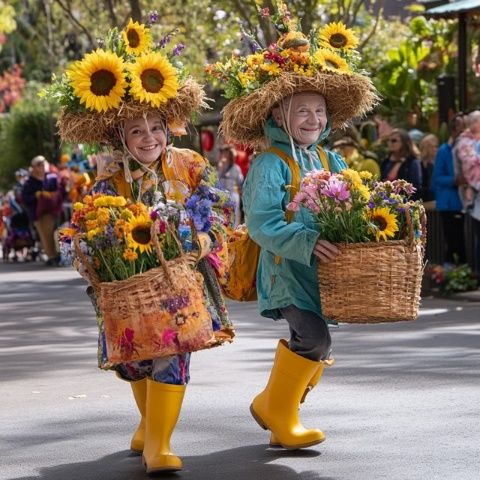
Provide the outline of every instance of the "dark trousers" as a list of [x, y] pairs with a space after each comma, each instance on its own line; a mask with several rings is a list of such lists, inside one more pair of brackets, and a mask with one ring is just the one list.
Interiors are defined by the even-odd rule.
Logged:
[[476, 243], [475, 252], [475, 264], [474, 262], [475, 267], [474, 269], [477, 274], [480, 275], [480, 220], [477, 220], [472, 218], [474, 237], [475, 235], [475, 245]]
[[[446, 244], [445, 261], [449, 263], [459, 263], [461, 264], [466, 263], [465, 240], [464, 229], [464, 215], [462, 212], [454, 211], [440, 211], [443, 227], [444, 239]], [[456, 262], [454, 257], [458, 257]]]
[[323, 319], [313, 312], [300, 309], [293, 305], [280, 309], [281, 313], [289, 325], [290, 332], [290, 336], [289, 346], [290, 350], [301, 356], [314, 361], [318, 361], [328, 359], [331, 351], [331, 338], [327, 323]]

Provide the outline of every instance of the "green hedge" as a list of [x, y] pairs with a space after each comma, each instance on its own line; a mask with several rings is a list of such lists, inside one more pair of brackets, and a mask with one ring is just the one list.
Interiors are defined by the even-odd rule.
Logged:
[[8, 190], [14, 182], [14, 172], [20, 168], [28, 168], [31, 159], [37, 155], [43, 155], [51, 162], [57, 162], [59, 154], [59, 140], [56, 133], [57, 108], [38, 97], [38, 92], [42, 86], [36, 83], [30, 83], [25, 90], [21, 101], [15, 104], [9, 113], [4, 115], [0, 119], [0, 188]]

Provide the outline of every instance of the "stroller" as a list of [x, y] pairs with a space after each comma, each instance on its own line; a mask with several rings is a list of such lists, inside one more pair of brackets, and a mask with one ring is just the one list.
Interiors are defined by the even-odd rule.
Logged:
[[22, 252], [24, 261], [35, 261], [39, 253], [36, 247], [34, 238], [33, 238], [28, 217], [25, 212], [18, 212], [6, 219], [5, 223], [6, 229], [6, 235], [3, 241], [2, 249], [4, 261], [8, 261], [11, 253], [13, 252], [13, 261], [15, 262], [19, 260], [18, 252]]

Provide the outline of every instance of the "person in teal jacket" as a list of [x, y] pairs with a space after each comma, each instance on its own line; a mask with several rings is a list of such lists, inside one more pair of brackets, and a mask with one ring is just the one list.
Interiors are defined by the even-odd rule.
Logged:
[[278, 15], [262, 10], [262, 15], [273, 20], [280, 35], [278, 41], [263, 50], [255, 46], [255, 52], [245, 57], [236, 56], [222, 64], [218, 62], [209, 69], [210, 73], [226, 83], [226, 92], [232, 99], [224, 108], [221, 129], [226, 141], [244, 145], [257, 150], [257, 155], [249, 170], [244, 186], [243, 199], [246, 223], [251, 239], [261, 247], [256, 280], [258, 304], [261, 315], [275, 320], [284, 318], [289, 325], [290, 339], [279, 341], [267, 386], [252, 401], [250, 412], [260, 426], [271, 431], [270, 445], [294, 450], [319, 444], [326, 438], [321, 430], [304, 428], [299, 419], [299, 407], [308, 391], [318, 383], [326, 364], [330, 363], [331, 337], [321, 309], [317, 273], [318, 262], [328, 262], [340, 253], [334, 245], [322, 239], [313, 218], [303, 207], [291, 217], [287, 212], [291, 187], [296, 188], [298, 169], [302, 179], [309, 171], [327, 168], [333, 172], [340, 172], [347, 165], [337, 153], [317, 149], [333, 128], [340, 128], [355, 116], [360, 117], [374, 105], [378, 98], [370, 79], [347, 63], [355, 56], [343, 54], [353, 50], [357, 42], [354, 33], [342, 24], [330, 24], [306, 37], [298, 28], [299, 23], [292, 19], [286, 5], [280, 2]]

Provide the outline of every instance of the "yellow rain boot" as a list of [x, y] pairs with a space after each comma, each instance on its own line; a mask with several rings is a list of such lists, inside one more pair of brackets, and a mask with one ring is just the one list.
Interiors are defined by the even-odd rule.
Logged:
[[177, 422], [181, 408], [186, 388], [186, 385], [174, 385], [161, 383], [148, 379], [147, 382], [147, 398], [145, 442], [143, 453], [143, 462], [147, 473], [167, 471], [177, 471], [182, 469], [182, 462], [180, 458], [173, 454], [170, 450], [170, 439]]
[[271, 430], [275, 441], [286, 449], [294, 449], [303, 448], [315, 445], [325, 440], [324, 433], [316, 429], [305, 429], [299, 420], [298, 413], [300, 402], [309, 383], [317, 374], [321, 366], [323, 371], [323, 363], [313, 361], [300, 356], [289, 350], [286, 340], [280, 340], [278, 345], [274, 363], [267, 386], [260, 394], [255, 397], [250, 408], [253, 417], [262, 428]]
[[130, 447], [133, 452], [141, 454], [144, 448], [145, 432], [146, 403], [147, 387], [147, 381], [145, 377], [144, 379], [130, 382], [136, 404], [141, 415], [141, 420], [131, 440], [131, 445]]

